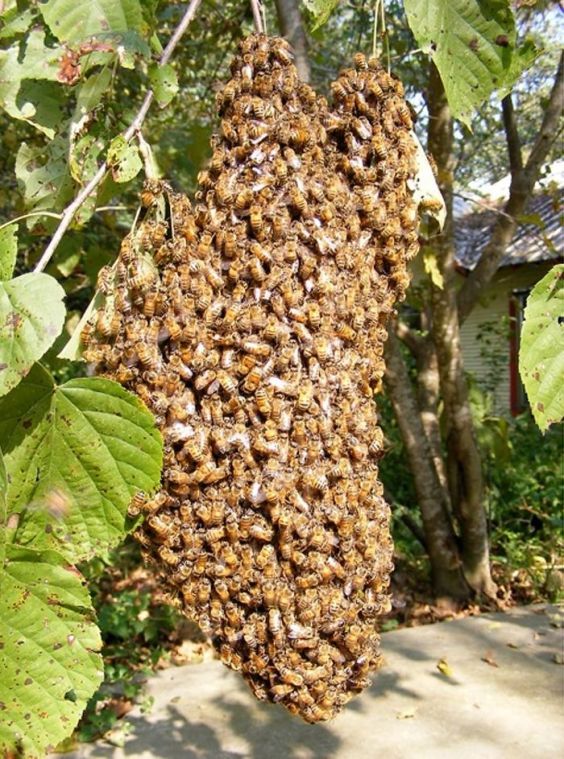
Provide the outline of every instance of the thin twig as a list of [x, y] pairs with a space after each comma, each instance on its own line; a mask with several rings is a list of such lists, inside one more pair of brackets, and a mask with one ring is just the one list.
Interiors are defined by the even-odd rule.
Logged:
[[[103, 180], [108, 170], [108, 162], [104, 161], [90, 181], [67, 207], [61, 216], [61, 221], [43, 254], [35, 267], [34, 272], [43, 271], [49, 261], [78, 210]], [[203, 0], [192, 0], [159, 59], [159, 65], [162, 66], [168, 63], [175, 48], [191, 22]], [[129, 142], [140, 129], [154, 98], [153, 90], [149, 89], [135, 118], [123, 135], [124, 139]]]
[[263, 12], [262, 3], [258, 0], [250, 0], [253, 16], [254, 24], [256, 32], [260, 34], [265, 33], [265, 26], [263, 22]]
[[109, 205], [105, 206], [101, 206], [94, 209], [94, 212], [97, 213], [109, 211], [115, 212], [120, 211], [130, 211], [133, 209], [129, 206], [123, 205]]
[[514, 219], [511, 215], [507, 213], [503, 210], [498, 208], [492, 207], [489, 203], [484, 200], [480, 200], [478, 197], [454, 191], [453, 195], [478, 206], [483, 207], [486, 211], [490, 211], [495, 214], [506, 217], [508, 219]]
[[375, 0], [374, 9], [373, 31], [372, 40], [372, 57], [377, 57], [377, 36], [378, 28], [379, 12], [381, 0]]
[[62, 214], [53, 212], [45, 211], [33, 211], [17, 217], [6, 222], [0, 225], [0, 230], [25, 219], [36, 216], [46, 216], [59, 219], [61, 218]]
[[391, 70], [390, 57], [390, 49], [389, 36], [387, 30], [386, 24], [385, 7], [384, 0], [381, 1], [380, 8], [381, 13], [382, 35], [382, 59], [386, 52], [388, 73], [389, 75]]

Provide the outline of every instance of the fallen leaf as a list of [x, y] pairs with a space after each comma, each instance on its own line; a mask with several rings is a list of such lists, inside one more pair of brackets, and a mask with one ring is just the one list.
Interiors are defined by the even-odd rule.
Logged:
[[557, 628], [564, 628], [564, 615], [560, 613], [556, 614], [552, 615], [547, 614], [551, 626]]
[[417, 711], [416, 707], [411, 709], [407, 709], [401, 711], [396, 714], [396, 719], [401, 720], [413, 718], [415, 717]]
[[134, 706], [133, 702], [129, 700], [117, 699], [118, 698], [109, 700], [108, 706], [114, 713], [117, 718], [120, 719], [122, 718], [132, 710]]
[[557, 664], [564, 665], [564, 654], [560, 653], [555, 653], [552, 658], [553, 662]]
[[437, 668], [441, 673], [447, 677], [453, 677], [453, 671], [445, 658], [441, 658], [437, 663]]
[[488, 630], [493, 630], [498, 628], [501, 627], [501, 623], [497, 622], [492, 622], [494, 623], [490, 623], [487, 627]]
[[499, 665], [495, 660], [493, 656], [493, 652], [489, 651], [487, 651], [481, 659], [484, 662], [493, 667], [499, 667]]
[[123, 748], [127, 737], [131, 730], [131, 725], [127, 722], [121, 722], [119, 725], [108, 732], [104, 736], [104, 740], [114, 746], [119, 748]]
[[507, 645], [507, 647], [514, 649], [519, 649], [521, 646], [513, 642], [509, 642], [505, 645]]

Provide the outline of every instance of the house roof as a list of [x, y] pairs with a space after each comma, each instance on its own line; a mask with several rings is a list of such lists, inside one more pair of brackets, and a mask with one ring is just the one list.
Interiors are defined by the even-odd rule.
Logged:
[[[540, 194], [533, 197], [528, 206], [527, 211], [501, 261], [501, 267], [563, 259], [562, 204], [564, 194], [561, 190], [558, 195]], [[458, 219], [455, 228], [455, 256], [458, 266], [469, 271], [475, 268], [490, 237], [491, 229], [500, 211], [493, 208], [476, 213], [470, 213]]]

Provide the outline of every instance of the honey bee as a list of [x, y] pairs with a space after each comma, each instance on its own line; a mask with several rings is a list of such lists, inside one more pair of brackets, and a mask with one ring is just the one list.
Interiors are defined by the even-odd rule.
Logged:
[[265, 235], [265, 231], [263, 225], [263, 219], [261, 207], [257, 205], [252, 205], [249, 210], [249, 217], [251, 228], [255, 236], [259, 241], [263, 239]]
[[273, 702], [277, 703], [293, 692], [294, 686], [288, 683], [280, 683], [272, 686], [271, 691], [273, 695]]
[[271, 542], [273, 535], [272, 529], [265, 525], [257, 523], [253, 523], [249, 530], [249, 535], [256, 540], [267, 543]]
[[330, 88], [335, 100], [339, 101], [345, 99], [349, 93], [348, 87], [345, 86], [345, 82], [344, 78], [340, 77], [339, 79], [332, 83]]
[[329, 486], [328, 480], [326, 475], [321, 472], [314, 472], [316, 473], [307, 474], [304, 478], [304, 483], [309, 487], [321, 493], [326, 492]]
[[167, 546], [161, 545], [157, 550], [157, 552], [162, 561], [169, 566], [177, 566], [181, 560], [181, 556], [176, 552], [172, 550]]
[[115, 377], [116, 381], [122, 384], [126, 384], [132, 381], [136, 376], [135, 372], [133, 368], [121, 365], [116, 368]]
[[368, 70], [368, 65], [366, 57], [363, 53], [357, 51], [353, 57], [353, 62], [355, 66], [358, 70]]
[[237, 384], [233, 377], [224, 370], [217, 371], [217, 379], [221, 387], [227, 394], [231, 395], [236, 392]]
[[140, 263], [139, 266], [132, 266], [132, 270], [134, 273], [129, 278], [128, 283], [131, 289], [143, 291], [149, 288], [149, 287], [154, 281], [155, 276], [153, 270], [146, 264], [144, 265]]
[[293, 60], [293, 56], [291, 51], [285, 40], [279, 39], [277, 44], [274, 49], [274, 54], [277, 59], [284, 65], [290, 65]]
[[139, 360], [144, 367], [151, 369], [155, 369], [159, 367], [160, 363], [160, 358], [155, 353], [152, 347], [144, 342], [136, 343], [135, 349]]
[[249, 264], [249, 272], [252, 278], [256, 282], [261, 283], [265, 280], [267, 275], [260, 260], [258, 259], [253, 259]]
[[111, 266], [107, 265], [101, 268], [98, 273], [97, 278], [97, 282], [96, 286], [99, 291], [106, 295], [111, 294], [113, 287], [114, 273]]
[[305, 216], [308, 210], [308, 206], [307, 201], [305, 196], [298, 187], [299, 186], [293, 185], [290, 189], [289, 195], [290, 203], [295, 210], [297, 210], [300, 215]]
[[273, 636], [277, 636], [281, 633], [282, 627], [282, 620], [280, 610], [277, 608], [271, 608], [268, 612], [268, 627]]
[[271, 405], [269, 396], [266, 388], [258, 388], [255, 393], [255, 398], [259, 412], [265, 416], [269, 416], [272, 410], [272, 405]]
[[134, 496], [130, 502], [128, 508], [128, 514], [131, 516], [137, 516], [141, 512], [146, 501], [146, 497], [143, 491], [138, 491]]
[[344, 341], [351, 342], [356, 339], [356, 333], [353, 328], [349, 325], [341, 321], [336, 327], [335, 334]]
[[298, 411], [304, 412], [308, 410], [311, 404], [313, 397], [313, 384], [308, 380], [300, 387], [298, 391], [298, 395], [296, 404]]

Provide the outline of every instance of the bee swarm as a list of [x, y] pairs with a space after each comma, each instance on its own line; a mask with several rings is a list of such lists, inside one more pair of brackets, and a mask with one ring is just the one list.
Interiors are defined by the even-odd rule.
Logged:
[[381, 383], [386, 320], [408, 285], [407, 262], [417, 251], [417, 210], [408, 188], [415, 171], [410, 115], [399, 83], [374, 60], [355, 55], [355, 68], [344, 71], [333, 85], [334, 107], [298, 79], [286, 41], [254, 34], [241, 42], [229, 81], [217, 97], [221, 126], [207, 170], [201, 173], [195, 207], [163, 183], [148, 183], [141, 197], [147, 216], [124, 241], [115, 268], [103, 271], [98, 282], [105, 301], [83, 331], [84, 357], [100, 372], [134, 390], [155, 414], [166, 442], [162, 489], [153, 499], [134, 498], [129, 511], [147, 515], [137, 534], [147, 556], [158, 563], [169, 586], [186, 611], [212, 639], [223, 662], [241, 672], [259, 699], [279, 702], [311, 723], [332, 718], [354, 693], [368, 686], [367, 674], [381, 663], [375, 618], [389, 610], [388, 587], [392, 555], [389, 516], [376, 466], [384, 444], [373, 398]]

